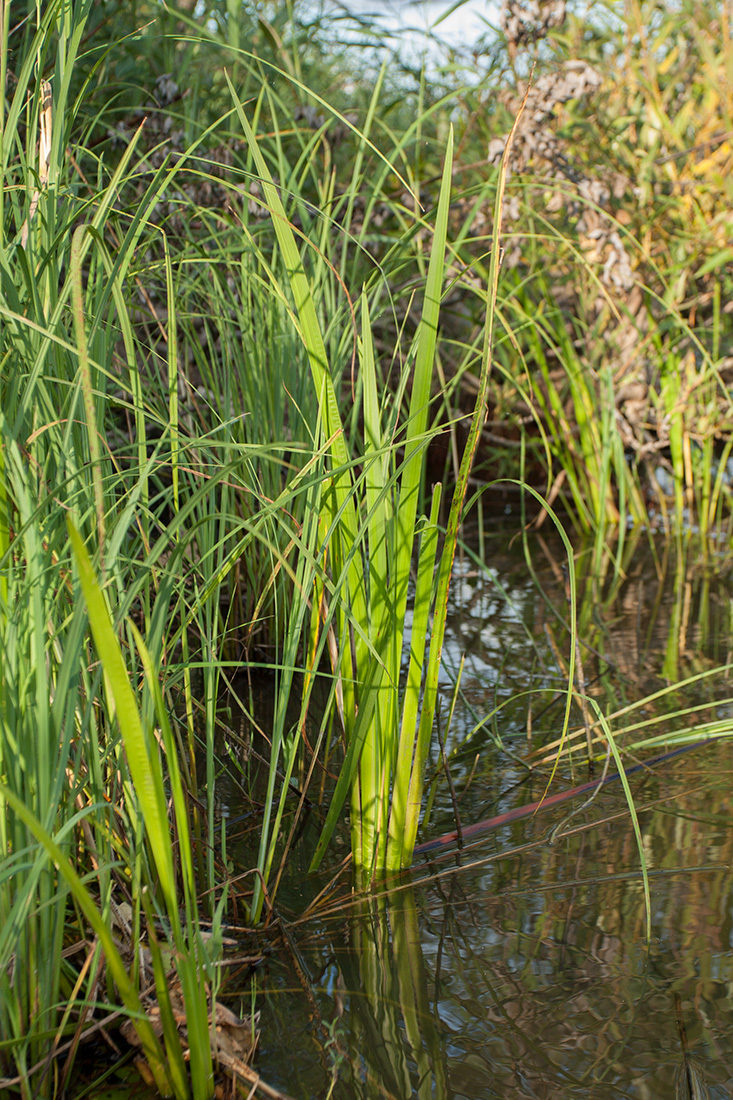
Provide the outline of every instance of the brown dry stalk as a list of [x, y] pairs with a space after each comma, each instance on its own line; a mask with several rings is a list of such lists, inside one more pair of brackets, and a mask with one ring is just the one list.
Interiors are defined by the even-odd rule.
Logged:
[[40, 188], [35, 190], [32, 197], [28, 216], [23, 225], [21, 232], [21, 245], [25, 248], [28, 240], [30, 225], [38, 207], [41, 191], [45, 189], [48, 183], [49, 166], [52, 136], [52, 93], [50, 81], [44, 80], [41, 83], [41, 108], [39, 118], [39, 166], [38, 171]]

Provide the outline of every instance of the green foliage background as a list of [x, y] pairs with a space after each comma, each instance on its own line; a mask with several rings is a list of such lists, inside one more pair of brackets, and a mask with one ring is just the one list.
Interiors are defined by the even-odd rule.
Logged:
[[[429, 481], [456, 481], [477, 393], [483, 426], [473, 475], [482, 483], [507, 476], [543, 495], [571, 531], [594, 538], [596, 565], [610, 545], [620, 561], [628, 525], [729, 533], [732, 53], [725, 5], [711, 2], [570, 4], [564, 22], [511, 38], [490, 32], [471, 52], [435, 48], [422, 68], [388, 51], [379, 25], [298, 6], [53, 0], [46, 5], [4, 4], [2, 12], [0, 154], [0, 840], [0, 1057], [5, 1087], [26, 1096], [59, 1094], [72, 1074], [75, 1042], [101, 1002], [121, 1000], [133, 1015], [160, 1089], [180, 1095], [210, 1096], [214, 1078], [206, 1036], [220, 950], [217, 925], [227, 904], [226, 855], [215, 820], [215, 778], [227, 748], [216, 701], [241, 667], [272, 677], [276, 706], [263, 773], [250, 762], [241, 770], [243, 796], [266, 789], [256, 884], [243, 898], [257, 918], [284, 849], [281, 825], [293, 774], [309, 779], [317, 758], [341, 753], [346, 699], [373, 682], [346, 667], [361, 646], [373, 668], [386, 668], [374, 610], [358, 615], [353, 570], [374, 576], [376, 515], [398, 496], [404, 448], [417, 447], [427, 466], [420, 509], [438, 532]], [[447, 242], [431, 277], [443, 292], [429, 356], [432, 388], [417, 442], [411, 396], [428, 311], [422, 307], [441, 196]], [[162, 1044], [148, 1032], [136, 944], [146, 928], [164, 1032]], [[185, 1067], [170, 1005], [175, 981], [184, 992], [202, 1061]], [[325, 697], [310, 759], [302, 741], [315, 683]], [[506, 161], [506, 194], [500, 194], [500, 161], [525, 92], [527, 102]], [[495, 322], [494, 363], [486, 405], [479, 378], [491, 363], [486, 315]], [[313, 355], [322, 347], [329, 385], [313, 386]], [[127, 952], [113, 914], [130, 905]], [[213, 940], [200, 937], [200, 911], [214, 919]], [[455, 136], [452, 168], [440, 191], [452, 126]], [[73, 1052], [56, 1077], [48, 1052]], [[391, 688], [398, 689], [401, 651], [390, 658]], [[497, 269], [498, 209], [503, 217], [503, 264]], [[186, 851], [170, 869], [162, 853], [178, 844]], [[86, 943], [83, 964], [64, 948]], [[350, 508], [355, 517], [351, 541], [342, 534]], [[258, 725], [251, 691], [242, 709]], [[385, 579], [396, 576], [395, 560], [385, 555]]]

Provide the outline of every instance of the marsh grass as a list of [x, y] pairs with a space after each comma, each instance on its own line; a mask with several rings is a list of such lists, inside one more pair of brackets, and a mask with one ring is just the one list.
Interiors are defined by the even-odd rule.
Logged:
[[[202, 948], [184, 787], [176, 764], [178, 748], [154, 677], [170, 639], [168, 617], [181, 597], [154, 564], [163, 552], [174, 568], [186, 554], [175, 529], [155, 545], [161, 509], [159, 474], [162, 462], [173, 473], [169, 497], [174, 512], [180, 510], [175, 389], [169, 390], [167, 430], [150, 452], [145, 443], [153, 409], [145, 403], [136, 360], [139, 336], [133, 332], [123, 287], [151, 205], [133, 215], [122, 233], [112, 209], [136, 164], [134, 139], [92, 200], [68, 178], [65, 149], [76, 111], [69, 88], [90, 5], [50, 5], [15, 74], [14, 94], [3, 120], [5, 198], [1, 268], [3, 353], [2, 450], [2, 833], [2, 1009], [3, 1087], [28, 1095], [50, 1095], [66, 1085], [79, 1037], [114, 987], [131, 1016], [160, 1092], [207, 1097], [213, 1089], [208, 997], [215, 990], [216, 937], [207, 951]], [[155, 1036], [140, 997], [142, 974], [136, 944], [145, 930], [152, 958], [166, 1053]], [[188, 1067], [167, 998], [169, 950], [177, 958], [191, 1038], [197, 1052]], [[137, 427], [137, 445], [126, 455], [110, 446], [117, 386], [123, 386], [122, 404]], [[85, 611], [71, 578], [80, 570], [103, 667], [94, 659], [86, 638]], [[51, 47], [56, 51], [52, 80], [42, 82], [34, 61]], [[118, 913], [129, 905], [132, 949], [121, 953]], [[139, 712], [130, 687], [140, 674], [147, 683]], [[165, 778], [152, 728], [158, 722], [163, 731]], [[95, 580], [84, 542], [93, 546], [104, 595]], [[175, 834], [170, 833], [164, 788], [175, 802]], [[69, 935], [79, 942], [80, 966], [67, 955]], [[59, 1081], [53, 1053], [70, 1051]], [[146, 631], [151, 654], [130, 619], [131, 612]], [[128, 667], [116, 641], [119, 629], [126, 638]], [[65, 529], [67, 515], [73, 523], [74, 559]], [[40, 117], [42, 165], [35, 160]], [[174, 835], [180, 859], [173, 865]]]
[[[664, 10], [652, 2], [637, 4], [623, 16], [597, 4], [585, 15], [573, 6], [562, 29], [547, 29], [537, 51], [536, 89], [511, 162], [514, 196], [505, 227], [506, 263], [498, 300], [508, 333], [497, 345], [494, 402], [506, 415], [492, 430], [510, 440], [521, 431], [529, 446], [533, 483], [563, 507], [578, 533], [637, 523], [674, 529], [689, 525], [725, 532], [730, 512], [728, 463], [731, 418], [727, 321], [720, 309], [730, 281], [723, 227], [728, 217], [731, 101], [722, 74], [731, 63], [728, 19], [715, 4], [684, 3]], [[474, 127], [482, 132], [491, 152], [525, 86], [527, 53], [509, 54], [494, 104], [480, 83], [465, 97]], [[486, 213], [477, 204], [464, 227], [465, 246], [475, 255], [482, 239]]]
[[[350, 250], [329, 254], [333, 219], [315, 217], [309, 193], [317, 138], [294, 126], [287, 142], [297, 161], [292, 171], [282, 143], [270, 146], [278, 176], [288, 181], [288, 219], [297, 214], [319, 242], [310, 346], [294, 321], [287, 255], [269, 256], [268, 232], [251, 212], [253, 143], [216, 175], [200, 132], [182, 154], [172, 159], [134, 121], [122, 151], [108, 163], [72, 143], [84, 97], [69, 91], [90, 6], [71, 12], [58, 3], [16, 49], [16, 81], [3, 132], [5, 179], [3, 237], [2, 568], [3, 735], [2, 1028], [4, 1084], [26, 1095], [52, 1093], [51, 1055], [82, 1036], [104, 995], [120, 998], [130, 1013], [161, 1092], [206, 1097], [213, 1089], [210, 1011], [215, 991], [216, 937], [204, 948], [198, 926], [199, 905], [216, 917], [226, 893], [216, 880], [215, 801], [215, 726], [219, 685], [226, 666], [257, 650], [278, 680], [257, 883], [267, 885], [303, 724], [290, 730], [285, 716], [313, 614], [311, 596], [329, 578], [323, 562], [324, 517], [334, 521], [331, 486], [336, 385], [325, 407], [303, 370], [321, 324], [331, 358], [342, 361], [354, 342], [341, 292]], [[142, 974], [136, 944], [144, 936], [151, 955], [163, 1044], [152, 1034], [140, 997]], [[184, 1064], [171, 1001], [175, 983], [181, 987], [194, 1059]], [[239, 202], [222, 215], [193, 205], [182, 181]], [[363, 152], [340, 204], [350, 228], [366, 172]], [[92, 948], [79, 972], [63, 955], [69, 934], [82, 940], [88, 931]], [[328, 581], [329, 613], [351, 630], [352, 616], [339, 585]], [[130, 905], [131, 954], [116, 943], [117, 912]], [[352, 456], [343, 436], [336, 478], [351, 479]], [[43, 81], [35, 63], [51, 47], [58, 48], [54, 68]], [[396, 418], [382, 455], [393, 453], [403, 429]], [[229, 140], [230, 115], [241, 111], [240, 95], [217, 125]], [[394, 177], [394, 164], [381, 154], [381, 186]], [[326, 204], [330, 177], [327, 171], [314, 185]], [[353, 252], [359, 258], [368, 217], [364, 213]], [[410, 494], [416, 511], [420, 469], [413, 471]], [[204, 741], [204, 776], [197, 775], [198, 739]], [[329, 624], [311, 661], [317, 673]], [[267, 116], [276, 121], [281, 105], [270, 96]], [[433, 344], [439, 292], [433, 275]], [[385, 291], [380, 283], [371, 290], [373, 309]], [[419, 401], [426, 424], [429, 381]], [[409, 545], [402, 566], [405, 586], [410, 564]]]
[[[106, 1004], [125, 1005], [161, 1092], [204, 1099], [212, 1092], [212, 1017], [220, 942], [201, 938], [199, 912], [218, 922], [227, 904], [226, 851], [217, 826], [217, 713], [222, 687], [241, 669], [273, 675], [275, 700], [257, 857], [244, 900], [252, 922], [272, 905], [291, 839], [283, 840], [295, 775], [304, 792], [325, 761], [341, 769], [314, 862], [350, 803], [353, 854], [362, 882], [409, 865], [418, 826], [435, 706], [452, 562], [487, 410], [501, 410], [501, 431], [514, 429], [550, 500], [563, 505], [571, 527], [592, 531], [597, 570], [615, 530], [651, 520], [648, 468], [657, 456], [673, 473], [668, 523], [714, 529], [728, 516], [729, 413], [724, 370], [728, 320], [722, 291], [705, 300], [719, 234], [719, 192], [699, 217], [710, 232], [692, 290], [671, 244], [664, 254], [651, 249], [642, 225], [616, 218], [635, 261], [647, 319], [599, 288], [604, 261], [583, 252], [575, 216], [513, 221], [506, 198], [521, 194], [525, 216], [548, 180], [525, 182], [506, 142], [502, 163], [486, 164], [484, 123], [506, 132], [517, 115], [488, 82], [421, 79], [414, 95], [407, 71], [386, 62], [359, 70], [356, 91], [319, 47], [316, 34], [284, 7], [241, 26], [212, 7], [189, 15], [140, 2], [133, 34], [127, 5], [108, 5], [100, 28], [93, 5], [54, 2], [16, 25], [3, 6], [0, 123], [0, 438], [0, 1047], [4, 1087], [27, 1097], [55, 1095], [68, 1085], [78, 1044]], [[625, 317], [639, 337], [634, 369], [653, 357], [642, 428], [622, 434], [618, 383], [627, 377], [609, 351]], [[452, 433], [453, 498], [426, 483], [426, 452]], [[150, 1031], [139, 943], [149, 951], [163, 1040]], [[179, 984], [195, 1054], [185, 1062], [173, 1015]], [[602, 125], [579, 101], [566, 107], [568, 127]], [[325, 684], [326, 707], [308, 744], [315, 685]], [[494, 51], [491, 72], [521, 91], [521, 83]], [[677, 218], [690, 209], [686, 191], [670, 207]], [[580, 208], [608, 213], [603, 203], [581, 197]], [[503, 452], [499, 461], [516, 482], [516, 463]], [[160, 77], [153, 88], [141, 88], [140, 71]], [[570, 281], [579, 288], [572, 301], [557, 292]], [[508, 260], [499, 269], [502, 217]], [[457, 102], [463, 134], [452, 138]], [[629, 562], [619, 537], [614, 560]], [[508, 262], [519, 240], [525, 260]], [[676, 126], [669, 105], [661, 129]]]

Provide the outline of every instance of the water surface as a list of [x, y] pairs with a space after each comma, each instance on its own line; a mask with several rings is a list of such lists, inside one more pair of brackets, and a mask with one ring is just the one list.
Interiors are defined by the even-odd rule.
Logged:
[[[609, 785], [584, 809], [581, 799], [497, 828], [461, 851], [450, 847], [366, 900], [352, 896], [348, 875], [335, 876], [345, 837], [323, 876], [306, 875], [313, 839], [308, 830], [290, 857], [269, 934], [269, 958], [241, 1002], [246, 1010], [254, 999], [261, 1011], [261, 1046], [256, 1065], [264, 1080], [293, 1097], [426, 1097], [477, 1100], [499, 1097], [668, 1098], [701, 1081], [712, 1098], [730, 1096], [733, 1079], [733, 971], [729, 745], [723, 741], [690, 752], [631, 778], [651, 890], [651, 923], [648, 927], [639, 853], [620, 783]], [[531, 551], [537, 577], [531, 579], [521, 548], [500, 535], [483, 549], [491, 568], [478, 568], [467, 554], [458, 564], [446, 668], [466, 657], [461, 696], [444, 742], [460, 819], [467, 824], [541, 798], [548, 770], [529, 773], [522, 762], [560, 730], [563, 677], [569, 654], [563, 561], [559, 548], [534, 540]], [[715, 553], [658, 544], [631, 546], [625, 574], [580, 555], [577, 615], [587, 644], [581, 652], [586, 690], [608, 714], [674, 681], [725, 662], [729, 652], [731, 590]], [[650, 719], [686, 705], [704, 704], [697, 717], [727, 717], [728, 678], [723, 674], [648, 704], [643, 714]], [[426, 836], [455, 828], [455, 804], [441, 775]], [[583, 781], [588, 775], [582, 750], [554, 776], [553, 791]], [[478, 722], [501, 703], [495, 718], [473, 733]], [[668, 721], [670, 731], [685, 723], [684, 717]], [[446, 673], [444, 716], [451, 687]], [[550, 831], [565, 820], [557, 839]]]

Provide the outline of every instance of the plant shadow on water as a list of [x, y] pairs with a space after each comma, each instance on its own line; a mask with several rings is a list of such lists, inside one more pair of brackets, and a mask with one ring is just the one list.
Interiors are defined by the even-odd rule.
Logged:
[[[396, 886], [363, 898], [351, 894], [348, 872], [321, 894], [335, 867], [309, 879], [310, 828], [292, 851], [278, 893], [269, 966], [242, 993], [243, 1005], [255, 1000], [263, 1015], [258, 1070], [269, 1084], [294, 1097], [552, 1097], [562, 1095], [604, 1097], [728, 1096], [733, 1078], [733, 972], [729, 749], [721, 740], [632, 778], [650, 880], [652, 907], [649, 947], [638, 853], [623, 792], [612, 784], [570, 818], [565, 803], [496, 829], [479, 840], [416, 860], [411, 873], [391, 880]], [[560, 726], [561, 708], [547, 703], [561, 684], [563, 641], [559, 627], [526, 577], [520, 549], [494, 556], [491, 576], [460, 560], [446, 656], [467, 653], [460, 698], [443, 744], [463, 825], [542, 799], [550, 770], [527, 773], [518, 758], [527, 756], [527, 697], [502, 708], [496, 719], [509, 760], [484, 727], [469, 737], [477, 716], [539, 683], [544, 689], [532, 720], [532, 735], [540, 745]], [[668, 563], [635, 547], [632, 576], [580, 588], [579, 610], [590, 646], [584, 669], [587, 689], [608, 712], [661, 687], [663, 670], [679, 679], [722, 662], [730, 635], [730, 592], [727, 578], [693, 577], [674, 554]], [[701, 680], [674, 696], [674, 706], [699, 706], [697, 717], [724, 719], [731, 713], [718, 681]], [[454, 801], [442, 779], [436, 790], [427, 837], [455, 827]], [[539, 585], [563, 609], [562, 581], [548, 549]], [[583, 745], [574, 768], [563, 757], [552, 791], [587, 779]], [[246, 865], [248, 853], [231, 848], [235, 863]], [[654, 720], [652, 701], [643, 715]]]

